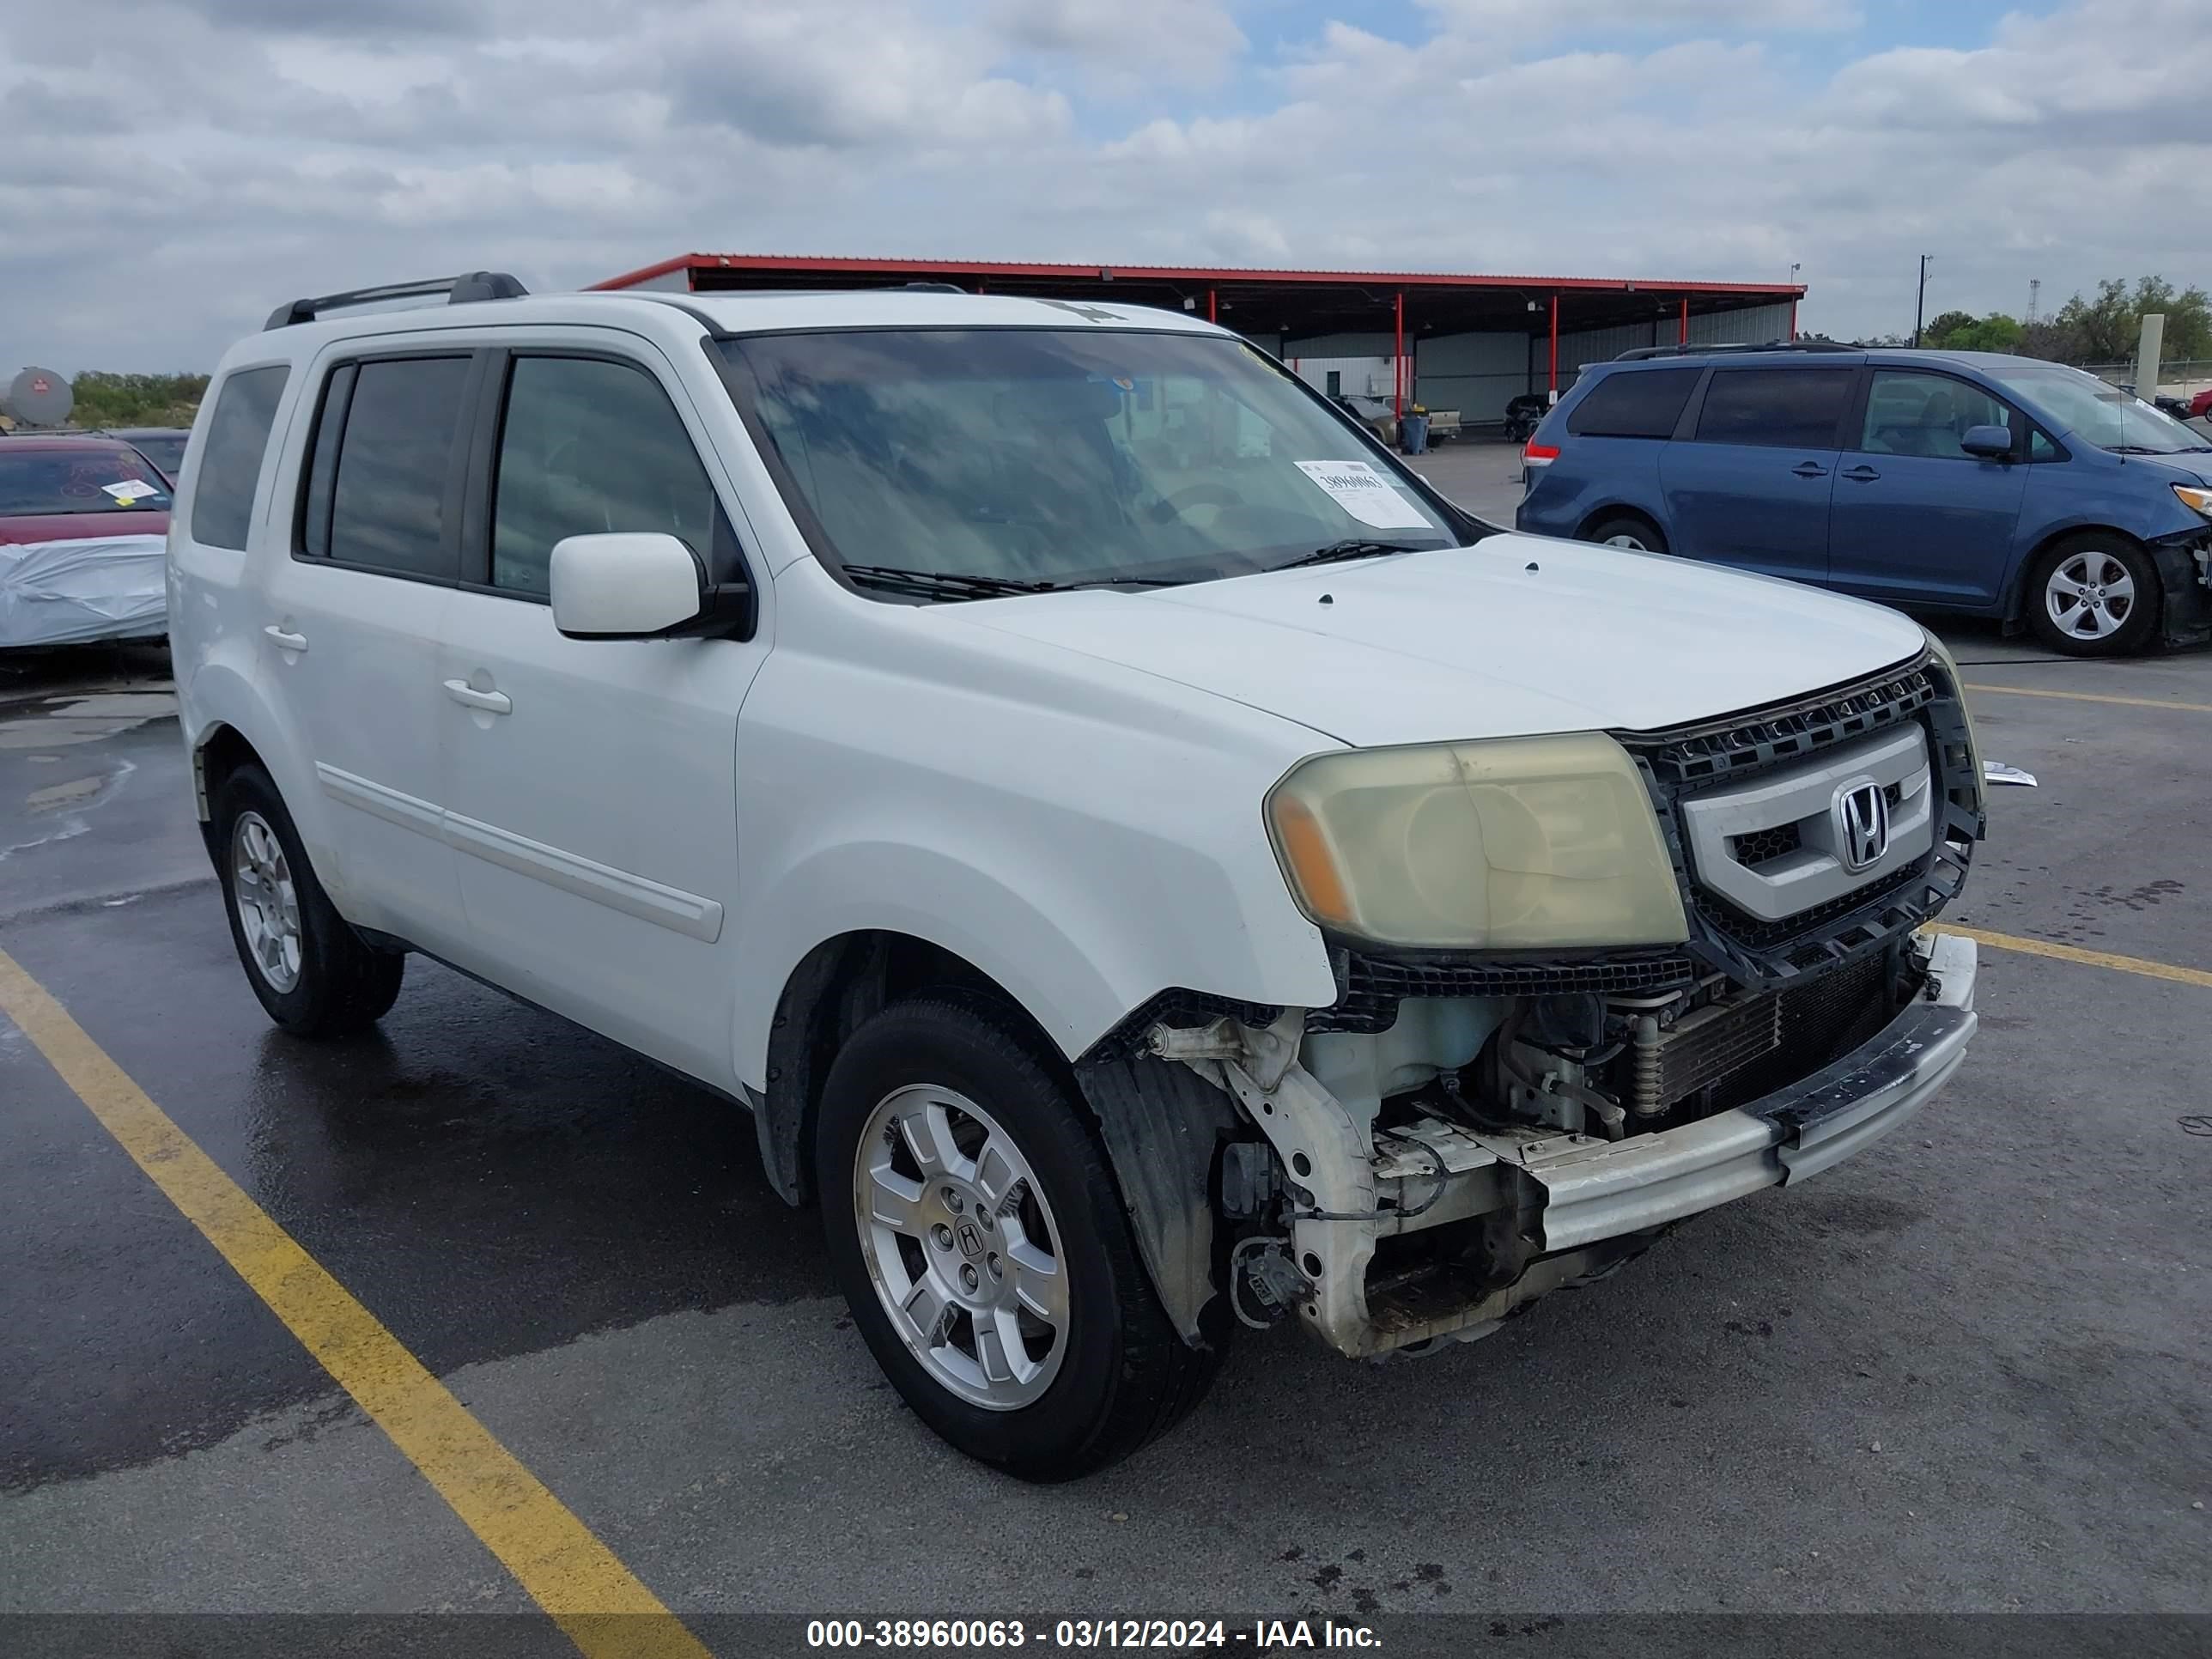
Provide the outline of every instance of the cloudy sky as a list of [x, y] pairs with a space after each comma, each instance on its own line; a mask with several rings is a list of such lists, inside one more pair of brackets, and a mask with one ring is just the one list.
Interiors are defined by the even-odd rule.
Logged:
[[2212, 285], [2212, 0], [11, 0], [0, 6], [0, 367], [203, 368], [282, 297], [481, 265], [513, 270], [533, 288], [578, 285], [687, 250], [1324, 266], [1784, 281], [1795, 263], [1812, 289], [1802, 325], [1844, 335], [1911, 327], [1916, 256], [1934, 254], [1929, 309], [2024, 310], [2033, 276], [2050, 306], [2100, 276], [2146, 271]]

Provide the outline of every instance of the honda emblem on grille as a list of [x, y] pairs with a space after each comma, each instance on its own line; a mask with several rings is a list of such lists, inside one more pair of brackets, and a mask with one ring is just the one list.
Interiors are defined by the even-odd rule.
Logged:
[[1855, 873], [1865, 870], [1881, 860], [1888, 848], [1888, 803], [1882, 787], [1871, 781], [1856, 781], [1838, 787], [1831, 807], [1838, 854], [1846, 870]]

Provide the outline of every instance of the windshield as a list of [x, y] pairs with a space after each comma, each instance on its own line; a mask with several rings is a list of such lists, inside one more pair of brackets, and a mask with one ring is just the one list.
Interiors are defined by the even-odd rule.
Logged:
[[806, 511], [841, 563], [1023, 583], [1195, 581], [1278, 567], [1341, 543], [1376, 542], [1419, 548], [1453, 545], [1459, 538], [1346, 423], [1242, 342], [1214, 337], [1108, 330], [868, 331], [750, 337], [723, 343], [734, 367], [750, 378], [756, 410]]
[[2212, 444], [2188, 428], [2124, 391], [2082, 371], [2054, 364], [2026, 362], [1985, 371], [2033, 404], [2057, 428], [2108, 450], [2140, 453], [2170, 453], [2212, 450]]
[[0, 444], [0, 516], [30, 516], [169, 509], [171, 500], [168, 487], [150, 463], [137, 453], [122, 449], [46, 450], [12, 453]]
[[179, 472], [186, 445], [187, 434], [146, 435], [133, 438], [130, 441], [158, 468], [173, 479]]

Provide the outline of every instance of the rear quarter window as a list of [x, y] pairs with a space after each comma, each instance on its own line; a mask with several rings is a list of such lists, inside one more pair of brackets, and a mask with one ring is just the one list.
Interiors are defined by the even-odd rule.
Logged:
[[1655, 370], [1618, 371], [1601, 379], [1568, 415], [1567, 431], [1577, 436], [1609, 436], [1661, 439], [1670, 437], [1702, 370], [1693, 367]]
[[238, 551], [246, 550], [254, 496], [277, 408], [289, 376], [288, 366], [272, 365], [238, 371], [228, 377], [218, 392], [195, 486], [190, 530], [193, 541]]
[[1716, 369], [1704, 400], [1695, 435], [1702, 442], [1784, 447], [1838, 448], [1839, 423], [1855, 383], [1850, 368], [1790, 368]]

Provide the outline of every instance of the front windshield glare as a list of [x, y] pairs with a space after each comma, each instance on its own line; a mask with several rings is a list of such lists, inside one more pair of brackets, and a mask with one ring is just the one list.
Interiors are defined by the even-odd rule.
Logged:
[[2125, 391], [2081, 371], [2053, 364], [2026, 363], [1994, 369], [1991, 376], [2036, 404], [2053, 424], [2104, 448], [2153, 453], [2172, 453], [2212, 449], [2212, 446], [2191, 429]]
[[1374, 541], [1419, 548], [1451, 545], [1455, 536], [1352, 428], [1243, 343], [1216, 337], [1096, 329], [858, 331], [740, 337], [724, 344], [800, 501], [831, 556], [844, 563], [1020, 583], [1200, 580], [1274, 568], [1343, 541]]

